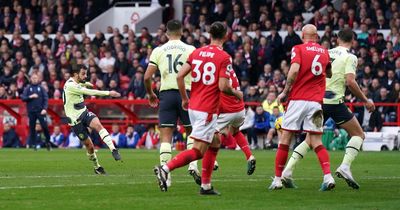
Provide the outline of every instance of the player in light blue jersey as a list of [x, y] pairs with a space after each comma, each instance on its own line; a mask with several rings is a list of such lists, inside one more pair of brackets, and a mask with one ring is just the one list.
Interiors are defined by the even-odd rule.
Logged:
[[117, 161], [121, 160], [121, 157], [117, 149], [116, 149], [108, 132], [102, 125], [98, 117], [93, 113], [89, 111], [84, 103], [84, 95], [97, 96], [104, 96], [119, 97], [122, 95], [115, 91], [104, 91], [89, 89], [86, 87], [92, 87], [92, 83], [86, 82], [87, 76], [87, 67], [83, 65], [79, 65], [72, 69], [71, 76], [66, 82], [64, 86], [63, 99], [65, 113], [67, 117], [69, 125], [71, 126], [74, 133], [75, 133], [85, 146], [87, 150], [87, 154], [89, 158], [94, 164], [94, 172], [97, 174], [106, 174], [104, 168], [100, 166], [94, 148], [93, 143], [89, 136], [88, 126], [98, 132], [101, 138], [107, 145], [111, 151], [114, 158]]

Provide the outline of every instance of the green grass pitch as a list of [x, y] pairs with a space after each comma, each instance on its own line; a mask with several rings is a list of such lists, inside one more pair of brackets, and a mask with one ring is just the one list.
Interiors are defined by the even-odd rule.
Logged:
[[[220, 166], [219, 170], [214, 173], [213, 184], [223, 195], [218, 197], [202, 197], [198, 195], [199, 188], [187, 174], [186, 167], [173, 172], [173, 185], [166, 193], [159, 191], [152, 169], [158, 162], [158, 152], [154, 150], [150, 151], [140, 150], [120, 150], [125, 163], [118, 163], [113, 160], [110, 153], [105, 149], [98, 152], [99, 161], [105, 168], [109, 175], [105, 176], [94, 175], [92, 169], [92, 163], [87, 160], [84, 150], [56, 150], [49, 152], [42, 150], [36, 152], [31, 150], [12, 150], [2, 149], [0, 153], [0, 209], [52, 209], [56, 210], [69, 209], [111, 209], [115, 210], [124, 209], [183, 209], [187, 210], [198, 209], [202, 210], [239, 209], [400, 209], [400, 152], [361, 152], [353, 165], [353, 173], [361, 186], [360, 190], [352, 190], [343, 181], [336, 178], [337, 186], [332, 192], [318, 192], [322, 179], [322, 173], [317, 159], [314, 153], [310, 152], [297, 168], [295, 172], [296, 183], [299, 188], [294, 190], [286, 189], [271, 192], [267, 190], [273, 174], [275, 151], [256, 151], [257, 167], [255, 173], [251, 176], [246, 175], [246, 164], [243, 154], [239, 151], [221, 151], [217, 158]], [[342, 159], [343, 152], [331, 152], [331, 168], [333, 172]]]

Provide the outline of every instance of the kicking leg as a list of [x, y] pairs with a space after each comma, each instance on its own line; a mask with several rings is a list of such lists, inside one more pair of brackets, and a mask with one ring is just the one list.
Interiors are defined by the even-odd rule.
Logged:
[[92, 119], [89, 125], [89, 127], [97, 131], [99, 134], [102, 140], [108, 147], [112, 153], [113, 156], [116, 161], [122, 160], [121, 159], [121, 157], [118, 151], [115, 147], [113, 142], [108, 132], [102, 125], [98, 117], [96, 117]]

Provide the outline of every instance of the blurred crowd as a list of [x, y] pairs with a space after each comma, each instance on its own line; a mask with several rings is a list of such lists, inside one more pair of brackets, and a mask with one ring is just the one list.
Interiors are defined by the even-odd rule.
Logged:
[[[233, 57], [234, 69], [239, 78], [246, 102], [257, 102], [262, 103], [263, 110], [271, 115], [277, 94], [283, 89], [290, 62], [290, 50], [295, 45], [301, 43], [301, 37], [295, 33], [302, 28], [305, 14], [312, 16], [310, 22], [316, 25], [318, 29], [324, 31], [319, 41], [325, 48], [332, 48], [337, 45], [334, 30], [350, 27], [356, 31], [357, 36], [350, 51], [358, 56], [358, 64], [357, 79], [364, 93], [374, 102], [398, 102], [400, 89], [400, 2], [393, 0], [365, 0], [343, 1], [338, 10], [327, 0], [252, 1], [248, 0], [235, 1], [217, 0], [212, 1], [200, 0], [185, 4], [182, 20], [184, 27], [182, 41], [198, 47], [208, 44], [209, 40], [205, 33], [212, 21], [224, 21], [229, 28], [229, 36], [223, 48]], [[99, 90], [115, 90], [122, 93], [123, 98], [140, 99], [145, 97], [145, 90], [143, 82], [143, 75], [149, 62], [149, 56], [154, 48], [168, 41], [163, 23], [153, 36], [145, 26], [135, 33], [127, 24], [120, 28], [107, 27], [106, 31], [98, 31], [92, 39], [83, 30], [84, 24], [109, 7], [109, 1], [97, 1], [89, 0], [79, 1], [69, 0], [45, 1], [35, 0], [5, 1], [1, 0], [0, 8], [0, 99], [8, 99], [19, 98], [31, 75], [35, 73], [40, 76], [41, 84], [49, 93], [49, 98], [61, 99], [64, 82], [70, 77], [69, 71], [75, 64], [86, 64], [89, 68], [89, 80]], [[355, 110], [357, 116], [365, 130], [379, 130], [383, 122], [396, 121], [396, 108], [378, 106], [377, 112], [371, 117], [362, 107]], [[157, 94], [160, 85], [160, 74], [154, 77], [153, 88]], [[350, 93], [346, 97], [347, 102], [358, 102]], [[380, 32], [381, 28], [391, 30], [386, 37]], [[13, 34], [11, 39], [6, 38], [4, 34]], [[21, 34], [29, 34], [29, 38], [22, 38]], [[77, 32], [82, 36], [82, 40], [76, 38]], [[283, 38], [279, 32], [288, 33]], [[44, 38], [39, 40], [36, 36], [40, 34]], [[50, 38], [49, 34], [55, 34], [55, 38]], [[266, 37], [265, 31], [269, 32]]]

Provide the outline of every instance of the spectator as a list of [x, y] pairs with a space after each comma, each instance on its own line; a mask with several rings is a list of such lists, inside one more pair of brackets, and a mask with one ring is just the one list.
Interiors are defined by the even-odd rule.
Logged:
[[112, 139], [115, 145], [119, 148], [125, 148], [127, 145], [127, 141], [126, 136], [122, 133], [120, 131], [120, 126], [117, 124], [113, 124], [112, 127], [111, 139]]
[[106, 88], [110, 88], [110, 82], [113, 80], [117, 82], [118, 85], [119, 83], [119, 76], [117, 72], [115, 72], [114, 67], [113, 65], [109, 65], [104, 68], [106, 68], [106, 72], [103, 76], [103, 79], [102, 79]]
[[158, 132], [155, 131], [155, 126], [153, 125], [149, 125], [148, 127], [148, 131], [144, 132], [137, 145], [140, 148], [152, 149], [156, 149], [157, 145], [159, 141], [159, 136]]
[[45, 146], [50, 145], [46, 143], [46, 138], [44, 134], [43, 129], [40, 123], [36, 123], [34, 126], [35, 134], [36, 135], [32, 137], [30, 134], [28, 137], [26, 147], [28, 148], [32, 148], [35, 150], [36, 150]]
[[[392, 102], [389, 96], [388, 95], [388, 91], [385, 87], [381, 87], [378, 95], [375, 97], [374, 102], [381, 103], [390, 103]], [[377, 109], [381, 114], [382, 119], [385, 119], [385, 121], [388, 121], [389, 115], [392, 111], [393, 113], [393, 108], [391, 107], [377, 106]]]
[[279, 110], [279, 112], [283, 112], [284, 110], [282, 105], [277, 103], [276, 97], [277, 97], [275, 92], [269, 92], [267, 97], [262, 104], [263, 110], [271, 114], [273, 114], [273, 110], [276, 106]]
[[[50, 135], [49, 130], [47, 124], [46, 117], [48, 105], [48, 94], [43, 87], [39, 84], [39, 80], [38, 75], [34, 74], [31, 77], [31, 84], [27, 86], [24, 90], [23, 94], [21, 95], [21, 99], [27, 103], [27, 110], [29, 119], [30, 139], [34, 141], [36, 134], [35, 126], [38, 119], [45, 136], [46, 146], [49, 151], [51, 148], [49, 143], [50, 139]], [[36, 148], [36, 142], [33, 142], [33, 147]]]
[[71, 130], [71, 131], [68, 137], [67, 138], [65, 145], [66, 148], [82, 148], [81, 143], [78, 136]]
[[105, 57], [101, 58], [99, 62], [99, 66], [103, 73], [107, 73], [108, 72], [107, 69], [108, 69], [107, 67], [111, 66], [113, 67], [115, 63], [115, 61], [116, 61], [114, 57], [112, 57], [111, 51], [107, 51], [109, 50], [105, 51]]
[[135, 78], [133, 79], [129, 85], [128, 90], [128, 95], [131, 94], [132, 94], [135, 99], [142, 99], [144, 98], [146, 93], [145, 90], [143, 79], [143, 75], [144, 71], [142, 66], [138, 67], [135, 74]]
[[118, 51], [118, 56], [116, 61], [115, 62], [114, 67], [116, 72], [124, 76], [127, 76], [129, 72], [129, 65], [128, 61], [125, 57], [125, 56], [124, 52], [120, 51], [119, 53]]
[[245, 97], [245, 101], [248, 102], [260, 102], [260, 98], [256, 88], [258, 87], [255, 86], [250, 86], [247, 95]]
[[279, 135], [276, 129], [275, 128], [275, 124], [277, 119], [283, 115], [282, 110], [281, 112], [278, 106], [274, 106], [276, 107], [273, 107], [273, 110], [270, 116], [270, 128], [267, 135], [266, 146], [267, 149], [277, 148], [277, 144], [274, 144], [272, 140], [275, 135], [278, 135], [279, 138]]
[[287, 33], [288, 33], [284, 40], [283, 47], [285, 52], [286, 58], [289, 58], [291, 54], [292, 47], [296, 45], [301, 44], [302, 42], [301, 38], [294, 32], [293, 27], [289, 25], [287, 29]]
[[12, 128], [10, 123], [6, 123], [4, 124], [3, 139], [3, 148], [18, 148], [20, 145], [20, 139], [16, 132], [15, 132], [14, 128]]
[[50, 138], [50, 142], [54, 145], [58, 147], [63, 147], [64, 144], [66, 140], [64, 135], [61, 131], [61, 129], [59, 125], [55, 125], [53, 129], [53, 133]]
[[132, 125], [128, 125], [127, 128], [126, 134], [127, 146], [129, 148], [133, 148], [135, 149], [139, 141], [140, 137], [139, 133], [136, 131]]
[[263, 106], [257, 106], [254, 121], [254, 131], [255, 139], [254, 137], [255, 143], [255, 147], [256, 149], [259, 148], [258, 143], [258, 137], [261, 136], [263, 140], [263, 146], [266, 142], [264, 140], [270, 128], [270, 115], [269, 113], [264, 111], [262, 107]]

